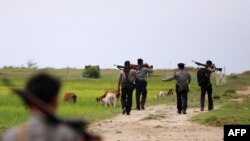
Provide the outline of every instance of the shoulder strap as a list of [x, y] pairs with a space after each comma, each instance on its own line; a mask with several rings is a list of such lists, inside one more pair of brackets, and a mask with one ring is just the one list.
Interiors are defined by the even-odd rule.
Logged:
[[130, 69], [126, 69], [128, 70], [124, 69], [124, 73], [126, 78], [127, 83], [129, 81], [129, 77]]
[[21, 125], [18, 129], [17, 133], [18, 137], [18, 141], [26, 141], [26, 132], [27, 126], [28, 125], [25, 124]]

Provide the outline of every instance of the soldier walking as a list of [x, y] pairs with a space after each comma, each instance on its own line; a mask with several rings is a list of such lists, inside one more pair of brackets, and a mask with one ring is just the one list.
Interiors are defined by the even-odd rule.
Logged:
[[142, 109], [143, 110], [145, 109], [145, 105], [147, 96], [147, 79], [148, 73], [152, 73], [153, 71], [152, 67], [150, 67], [146, 64], [143, 64], [143, 58], [142, 60], [141, 58], [137, 60], [139, 72], [136, 76], [135, 82], [136, 88], [136, 109], [138, 110]]
[[120, 92], [120, 86], [121, 88], [121, 98], [122, 110], [122, 114], [125, 114], [130, 115], [130, 113], [132, 106], [132, 97], [133, 91], [135, 87], [134, 80], [137, 73], [138, 72], [134, 69], [132, 69], [129, 61], [125, 61], [124, 66], [124, 70], [123, 68], [120, 72], [118, 83], [118, 92]]
[[191, 81], [191, 76], [187, 70], [185, 68], [185, 64], [183, 63], [179, 63], [178, 65], [178, 69], [180, 69], [176, 72], [175, 73], [173, 77], [167, 79], [163, 79], [163, 81], [167, 82], [169, 81], [176, 80], [176, 84], [177, 102], [177, 113], [179, 114], [183, 113], [184, 114], [188, 114], [186, 113], [188, 102], [188, 97], [189, 85]]

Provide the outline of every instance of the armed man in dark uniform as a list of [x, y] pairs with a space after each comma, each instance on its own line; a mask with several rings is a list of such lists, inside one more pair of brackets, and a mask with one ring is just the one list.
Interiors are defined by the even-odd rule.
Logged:
[[181, 114], [181, 111], [184, 114], [186, 114], [187, 107], [188, 101], [187, 103], [188, 97], [189, 85], [191, 81], [191, 76], [187, 70], [185, 68], [185, 64], [183, 63], [179, 63], [178, 66], [179, 70], [176, 72], [175, 73], [173, 77], [167, 79], [163, 79], [163, 81], [167, 82], [170, 81], [175, 80], [177, 81], [176, 85], [177, 101], [177, 113], [180, 114]]
[[139, 72], [136, 76], [135, 82], [136, 86], [136, 106], [137, 110], [143, 109], [142, 110], [146, 109], [145, 108], [145, 106], [147, 95], [147, 79], [146, 81], [148, 73], [152, 73], [153, 71], [152, 67], [149, 67], [148, 64], [143, 64], [143, 60], [140, 58], [137, 60]]
[[201, 105], [201, 111], [204, 111], [205, 101], [205, 96], [207, 92], [208, 98], [208, 110], [212, 110], [214, 109], [212, 95], [212, 84], [210, 78], [211, 74], [216, 71], [216, 67], [215, 66], [212, 62], [213, 61], [208, 60], [206, 63], [204, 75], [203, 75], [205, 82], [201, 84], [199, 84], [201, 89], [200, 103]]
[[118, 92], [120, 92], [120, 87], [122, 88], [121, 97], [122, 110], [122, 114], [125, 114], [130, 115], [130, 113], [132, 106], [132, 96], [134, 88], [135, 88], [134, 83], [135, 77], [138, 72], [138, 71], [132, 68], [129, 61], [125, 61], [124, 66], [124, 68], [120, 71], [118, 83]]

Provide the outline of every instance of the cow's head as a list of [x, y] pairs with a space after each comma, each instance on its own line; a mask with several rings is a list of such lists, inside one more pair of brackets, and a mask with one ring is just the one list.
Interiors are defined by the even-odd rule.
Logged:
[[116, 98], [119, 99], [121, 94], [120, 93], [119, 91], [116, 91]]
[[77, 95], [76, 95], [73, 93], [72, 97], [73, 103], [76, 103], [77, 101]]
[[101, 98], [100, 97], [96, 97], [96, 102], [101, 102]]

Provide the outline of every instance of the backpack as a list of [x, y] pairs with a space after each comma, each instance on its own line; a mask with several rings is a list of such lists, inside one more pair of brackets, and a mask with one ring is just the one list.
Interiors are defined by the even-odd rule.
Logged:
[[210, 74], [206, 68], [202, 68], [198, 70], [197, 73], [197, 79], [199, 86], [206, 85], [208, 85], [210, 82]]

